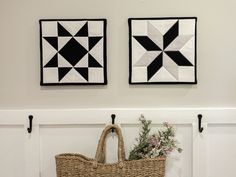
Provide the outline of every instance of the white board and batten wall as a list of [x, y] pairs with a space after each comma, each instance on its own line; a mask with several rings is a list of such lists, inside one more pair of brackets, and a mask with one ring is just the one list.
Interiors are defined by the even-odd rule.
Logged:
[[[59, 153], [70, 152], [81, 153], [90, 157], [94, 157], [99, 137], [105, 125], [111, 122], [111, 114], [116, 114], [116, 121], [122, 128], [127, 156], [129, 151], [134, 143], [139, 131], [138, 124], [138, 118], [142, 114], [148, 119], [153, 120], [153, 132], [164, 121], [168, 121], [176, 127], [177, 131], [177, 138], [184, 150], [182, 154], [174, 153], [168, 158], [166, 165], [166, 177], [236, 177], [235, 161], [236, 157], [236, 109], [227, 109], [223, 108], [211, 109], [193, 109], [189, 108], [187, 109], [77, 109], [71, 110], [67, 109], [63, 110], [6, 110], [0, 111], [0, 177], [56, 177], [55, 164], [54, 156]], [[116, 162], [117, 141], [116, 136], [110, 135], [107, 141], [107, 162]], [[205, 129], [200, 134], [198, 130], [198, 114], [203, 114], [202, 127]], [[31, 135], [27, 131], [29, 124], [28, 115], [33, 115], [33, 129]]]
[[[236, 157], [236, 109], [225, 109], [220, 107], [236, 107], [235, 57], [236, 39], [235, 30], [236, 0], [197, 0], [193, 1], [185, 0], [172, 1], [142, 0], [121, 0], [117, 1], [105, 0], [72, 0], [68, 1], [48, 0], [33, 1], [21, 0], [1, 0], [0, 7], [1, 26], [0, 31], [0, 79], [1, 83], [0, 100], [0, 177], [56, 177], [54, 155], [64, 152], [80, 152], [90, 157], [94, 157], [99, 136], [106, 123], [111, 122], [110, 115], [114, 112], [117, 116], [116, 122], [122, 125], [127, 153], [133, 144], [138, 132], [138, 118], [141, 113], [153, 121], [154, 127], [158, 127], [163, 121], [168, 121], [177, 127], [177, 136], [184, 150], [182, 154], [173, 154], [168, 160], [167, 164], [166, 177], [236, 177], [235, 161]], [[171, 86], [162, 85], [142, 86], [128, 85], [129, 45], [127, 19], [131, 17], [186, 17], [195, 15], [198, 19], [197, 42], [197, 59], [198, 85], [175, 85]], [[39, 28], [38, 19], [106, 18], [108, 22], [107, 34], [108, 86], [86, 87], [39, 87], [40, 79], [40, 53]], [[116, 137], [110, 136], [108, 140], [107, 156], [109, 161], [116, 161]], [[203, 116], [203, 123], [204, 131], [199, 134], [197, 116], [200, 112]], [[29, 115], [33, 115], [33, 131], [29, 135], [27, 131]], [[152, 107], [178, 107], [182, 109], [148, 109]], [[124, 107], [130, 109], [112, 109], [115, 108]], [[214, 109], [205, 109], [208, 107], [218, 107]], [[74, 110], [70, 108], [81, 108]], [[41, 110], [31, 110], [36, 108]], [[61, 108], [65, 110], [55, 110]], [[144, 109], [135, 109], [139, 107]]]

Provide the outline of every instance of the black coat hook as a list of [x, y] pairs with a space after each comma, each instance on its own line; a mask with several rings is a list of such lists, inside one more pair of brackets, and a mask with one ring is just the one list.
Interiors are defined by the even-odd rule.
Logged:
[[31, 133], [32, 131], [32, 124], [33, 116], [31, 115], [29, 115], [28, 119], [29, 117], [29, 127], [27, 129], [28, 133]]
[[[112, 120], [112, 124], [115, 124], [115, 119], [116, 115], [114, 114], [111, 115]], [[112, 132], [114, 132], [114, 129], [112, 127]]]
[[202, 116], [203, 118], [202, 114], [198, 114], [198, 120], [199, 132], [202, 133], [204, 129], [202, 126]]

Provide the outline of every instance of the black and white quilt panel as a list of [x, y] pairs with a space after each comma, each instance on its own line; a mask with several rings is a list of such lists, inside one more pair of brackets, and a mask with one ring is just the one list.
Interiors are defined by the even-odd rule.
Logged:
[[196, 71], [196, 24], [197, 18], [193, 17], [189, 17], [185, 18], [129, 18], [130, 44], [130, 73], [129, 80], [130, 84], [162, 84], [166, 83], [171, 84], [197, 84]]
[[45, 19], [40, 21], [41, 59], [41, 85], [82, 85], [99, 84], [103, 85], [107, 84], [106, 67], [106, 19], [88, 19], [68, 20], [64, 19], [54, 20]]

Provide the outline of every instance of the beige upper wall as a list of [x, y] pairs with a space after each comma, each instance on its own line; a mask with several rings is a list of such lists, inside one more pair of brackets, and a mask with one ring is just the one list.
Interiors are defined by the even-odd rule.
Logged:
[[[99, 107], [236, 107], [236, 59], [235, 55], [236, 49], [236, 0], [36, 0], [0, 0], [0, 16], [1, 20], [0, 31], [0, 109], [23, 108], [70, 108]], [[174, 17], [177, 16], [194, 16], [198, 17], [198, 58], [198, 85], [146, 85], [130, 86], [128, 83], [128, 30], [127, 19], [130, 17]], [[100, 17], [108, 19], [108, 39], [107, 43], [108, 51], [108, 86], [65, 86], [41, 87], [39, 84], [40, 76], [39, 25], [38, 20], [42, 18], [98, 18]]]

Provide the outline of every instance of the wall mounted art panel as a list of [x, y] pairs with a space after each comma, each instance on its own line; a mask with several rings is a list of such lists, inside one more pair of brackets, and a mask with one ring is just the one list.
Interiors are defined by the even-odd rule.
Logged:
[[183, 17], [181, 18], [129, 18], [130, 58], [130, 70], [129, 83], [132, 84], [197, 84], [196, 71], [196, 25], [197, 17]]
[[103, 85], [107, 84], [106, 67], [106, 19], [61, 19], [55, 20], [44, 19], [40, 21], [40, 30], [41, 52], [41, 85], [91, 85], [89, 84]]

